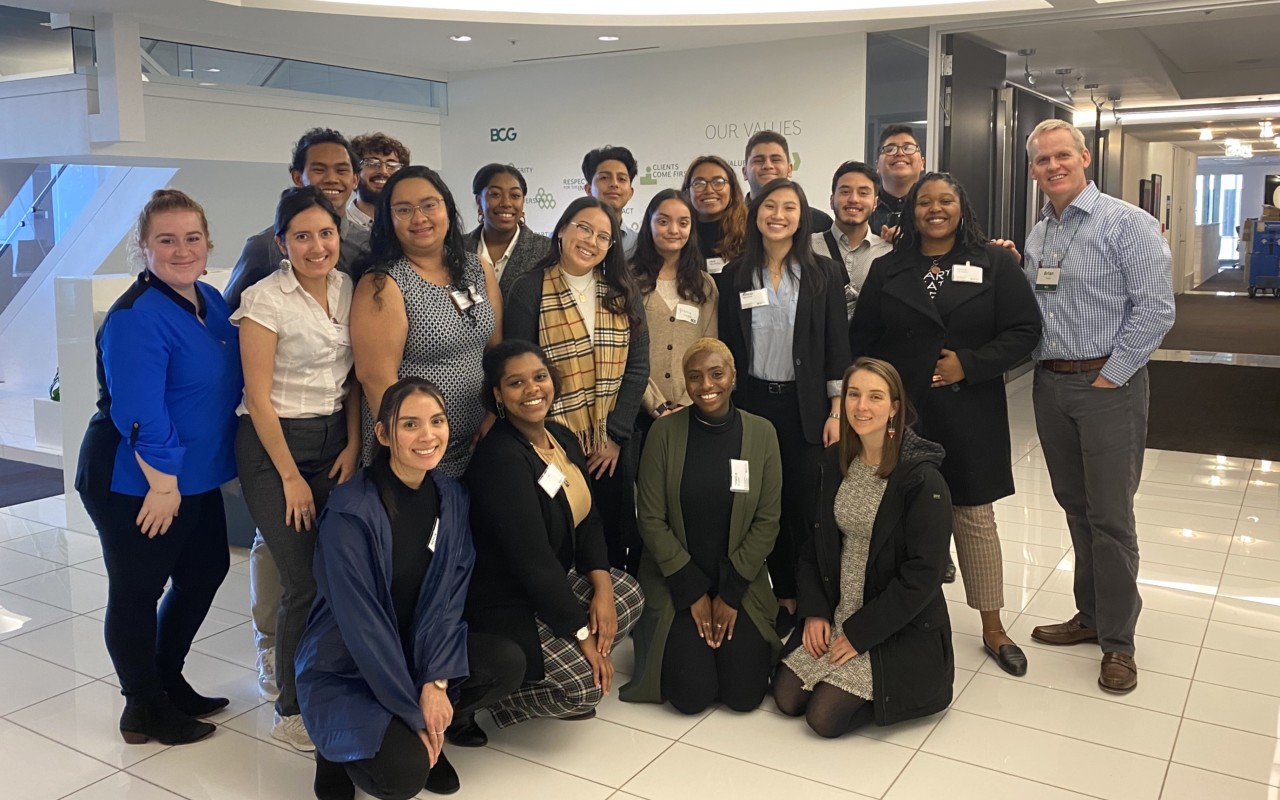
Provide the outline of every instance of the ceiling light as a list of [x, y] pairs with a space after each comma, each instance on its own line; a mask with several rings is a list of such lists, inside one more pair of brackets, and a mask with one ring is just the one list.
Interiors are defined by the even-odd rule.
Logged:
[[598, 41], [605, 42], [614, 42], [619, 41], [620, 37], [613, 35], [602, 35], [598, 37]]
[[1222, 120], [1246, 118], [1260, 115], [1280, 115], [1280, 104], [1267, 104], [1269, 105], [1201, 106], [1173, 107], [1145, 109], [1126, 109], [1125, 114], [1125, 122], [1133, 124], [1182, 121], [1193, 122], [1198, 119], [1212, 118]]
[[1265, 120], [1259, 123], [1260, 131], [1260, 138], [1264, 139], [1271, 138], [1275, 135], [1273, 130], [1273, 126], [1271, 120]]
[[1034, 48], [1026, 48], [1018, 50], [1018, 55], [1024, 56], [1024, 77], [1030, 86], [1034, 86], [1040, 73], [1039, 71], [1031, 71], [1029, 65], [1029, 57], [1037, 52]]
[[1211, 141], [1213, 137], [1212, 129], [1208, 127], [1200, 128], [1199, 135], [1199, 141]]
[[207, 68], [205, 71], [209, 73], [220, 73], [220, 68]]
[[195, 69], [189, 68], [183, 68], [180, 72], [187, 73], [193, 73]]
[[448, 38], [452, 41], [457, 42], [468, 42], [472, 41], [472, 37], [468, 35], [452, 35]]
[[1276, 136], [1273, 140], [1273, 142], [1274, 146], [1278, 149], [1280, 149], [1280, 136]]
[[1239, 157], [1241, 146], [1240, 140], [1236, 138], [1226, 138], [1223, 143], [1225, 151], [1226, 157]]

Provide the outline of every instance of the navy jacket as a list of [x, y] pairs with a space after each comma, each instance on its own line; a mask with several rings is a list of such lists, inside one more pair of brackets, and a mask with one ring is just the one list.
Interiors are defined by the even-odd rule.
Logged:
[[[419, 701], [422, 686], [431, 680], [448, 679], [452, 684], [468, 676], [467, 629], [462, 613], [475, 556], [469, 528], [469, 499], [465, 487], [437, 470], [431, 472], [440, 496], [440, 517], [435, 550], [421, 588], [413, 626], [414, 653], [406, 655], [401, 644], [391, 595], [392, 555], [391, 525], [370, 470], [362, 469], [348, 482], [335, 488], [319, 520], [319, 530], [313, 568], [318, 592], [295, 656], [297, 694], [305, 725], [320, 754], [329, 761], [343, 762], [374, 757], [394, 715], [415, 731], [425, 727]], [[456, 702], [456, 689], [449, 690]]]

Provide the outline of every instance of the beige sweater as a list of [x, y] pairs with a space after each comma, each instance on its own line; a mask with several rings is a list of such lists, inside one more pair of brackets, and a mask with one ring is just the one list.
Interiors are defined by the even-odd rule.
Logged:
[[649, 334], [650, 364], [650, 377], [642, 402], [644, 410], [650, 413], [668, 401], [690, 406], [691, 401], [687, 393], [682, 368], [683, 356], [691, 344], [701, 337], [718, 337], [718, 291], [711, 275], [703, 274], [707, 300], [699, 306], [680, 298], [679, 304], [697, 307], [697, 323], [677, 319], [675, 310], [669, 308], [656, 290], [645, 294], [643, 299]]

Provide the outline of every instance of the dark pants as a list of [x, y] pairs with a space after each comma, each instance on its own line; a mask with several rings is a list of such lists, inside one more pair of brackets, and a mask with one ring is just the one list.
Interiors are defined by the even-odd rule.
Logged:
[[640, 539], [636, 520], [635, 497], [635, 479], [638, 450], [637, 443], [633, 439], [622, 446], [613, 476], [609, 476], [607, 471], [601, 478], [590, 478], [592, 499], [601, 516], [610, 566], [635, 576], [638, 571], [640, 551]]
[[248, 415], [241, 415], [235, 443], [237, 465], [245, 502], [278, 570], [282, 594], [276, 613], [276, 675], [280, 693], [275, 708], [283, 716], [299, 714], [294, 671], [294, 656], [316, 594], [316, 584], [312, 569], [317, 532], [315, 522], [334, 485], [329, 473], [339, 453], [348, 444], [345, 413], [339, 412], [326, 417], [280, 420], [286, 443], [299, 471], [311, 489], [314, 507], [312, 529], [299, 531], [285, 523], [286, 505], [282, 479], [262, 444]]
[[[316, 796], [351, 797], [349, 786], [353, 784], [366, 793], [381, 800], [408, 800], [423, 790], [429, 771], [428, 753], [418, 734], [398, 718], [392, 718], [378, 751], [372, 758], [340, 763], [329, 761], [316, 752]], [[469, 633], [467, 641], [470, 676], [459, 685], [459, 694], [454, 706], [454, 720], [497, 702], [513, 692], [522, 682], [525, 671], [524, 654], [515, 643], [502, 637], [480, 633]]]
[[230, 566], [223, 500], [220, 488], [200, 494], [183, 496], [179, 512], [166, 533], [148, 539], [135, 524], [144, 498], [112, 492], [105, 497], [81, 494], [86, 509], [99, 533], [109, 584], [104, 637], [124, 695], [131, 699], [156, 699], [181, 673], [190, 647]]
[[813, 501], [813, 488], [816, 484], [821, 445], [810, 443], [805, 437], [794, 383], [789, 394], [770, 394], [763, 382], [746, 376], [742, 378], [734, 398], [741, 409], [766, 418], [773, 424], [778, 438], [783, 479], [781, 517], [778, 536], [767, 563], [774, 594], [780, 598], [796, 598], [796, 568], [801, 545], [808, 536], [806, 518]]
[[1056, 500], [1065, 512], [1075, 552], [1074, 593], [1081, 624], [1096, 629], [1102, 651], [1133, 654], [1135, 628], [1142, 605], [1137, 584], [1139, 557], [1133, 499], [1141, 478], [1147, 430], [1149, 387], [1147, 370], [1144, 366], [1124, 385], [1114, 389], [1095, 388], [1090, 385], [1099, 373], [1058, 374], [1036, 367], [1034, 378], [1033, 401], [1038, 432]]
[[691, 613], [686, 609], [677, 612], [666, 640], [662, 669], [662, 695], [673, 707], [685, 714], [699, 713], [718, 700], [735, 711], [751, 711], [759, 706], [767, 690], [772, 659], [769, 646], [745, 612], [739, 612], [731, 639], [726, 639], [718, 649], [711, 649], [699, 635]]

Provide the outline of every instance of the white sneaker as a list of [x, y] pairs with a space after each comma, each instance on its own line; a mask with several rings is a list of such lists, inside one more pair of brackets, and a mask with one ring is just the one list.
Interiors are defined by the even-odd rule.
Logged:
[[280, 692], [275, 673], [275, 655], [274, 648], [259, 650], [257, 655], [258, 687], [259, 695], [264, 701], [273, 702], [277, 700]]
[[313, 752], [316, 748], [305, 728], [301, 715], [282, 716], [277, 712], [273, 712], [273, 723], [271, 733], [272, 737], [288, 744], [295, 749], [304, 752]]

